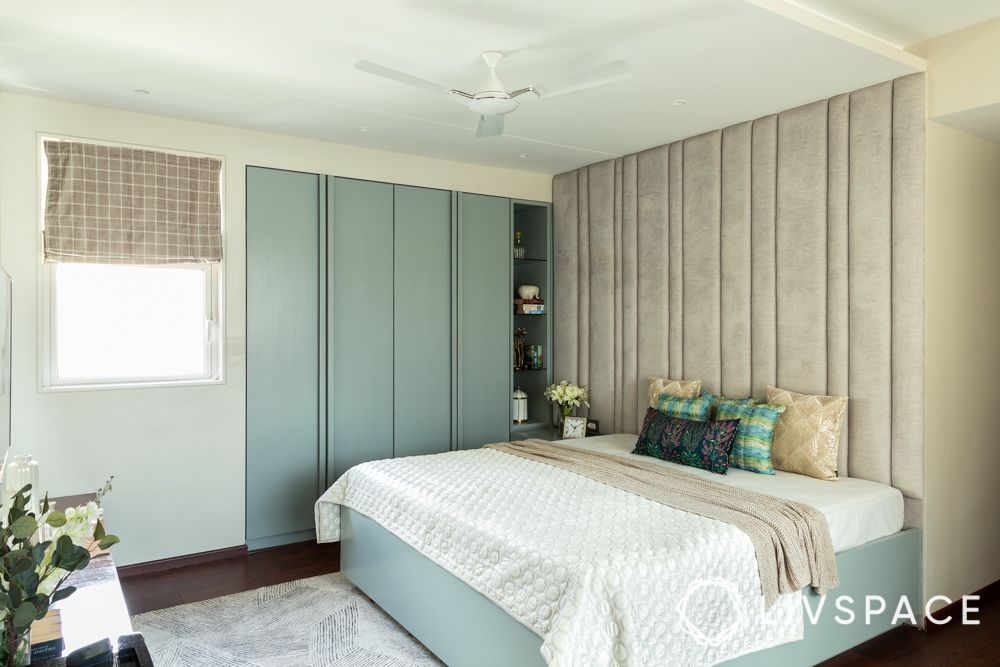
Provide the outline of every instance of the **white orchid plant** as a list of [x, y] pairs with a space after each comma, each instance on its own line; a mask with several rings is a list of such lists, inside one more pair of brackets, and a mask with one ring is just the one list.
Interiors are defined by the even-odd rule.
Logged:
[[563, 417], [570, 416], [575, 409], [584, 406], [589, 407], [588, 398], [588, 393], [585, 387], [563, 380], [561, 382], [549, 385], [544, 392], [544, 396], [549, 402], [557, 405]]
[[32, 622], [45, 616], [51, 604], [66, 598], [76, 590], [73, 586], [63, 586], [71, 573], [85, 568], [93, 556], [119, 542], [119, 538], [106, 533], [100, 520], [103, 512], [99, 503], [112, 487], [110, 479], [91, 502], [59, 512], [50, 505], [47, 497], [42, 501], [38, 517], [30, 508], [30, 484], [14, 494], [5, 522], [0, 525], [0, 640], [0, 666], [9, 667], [24, 664], [28, 635]]

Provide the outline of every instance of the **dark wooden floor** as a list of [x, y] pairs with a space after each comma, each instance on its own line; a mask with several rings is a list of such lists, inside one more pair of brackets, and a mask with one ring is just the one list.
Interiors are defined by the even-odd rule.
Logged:
[[[821, 664], [821, 667], [870, 667], [886, 665], [894, 665], [910, 667], [1000, 667], [1000, 598], [997, 585], [993, 585], [983, 593], [983, 598], [978, 604], [980, 610], [979, 614], [970, 614], [970, 619], [979, 619], [980, 626], [964, 626], [959, 622], [961, 614], [954, 616], [951, 624], [933, 627], [925, 632], [909, 626], [899, 627]], [[943, 619], [947, 614], [939, 612], [935, 616]]]
[[152, 574], [133, 576], [122, 573], [121, 584], [130, 613], [135, 614], [203, 600], [285, 582], [339, 571], [339, 544], [320, 545], [310, 542], [252, 552], [247, 555]]
[[[135, 614], [332, 572], [339, 571], [339, 545], [320, 545], [304, 543], [257, 552], [244, 556], [147, 575], [124, 577], [121, 583], [130, 612]], [[1000, 666], [1000, 598], [995, 585], [981, 603], [980, 626], [949, 625], [922, 632], [910, 627], [898, 628], [823, 663], [821, 667], [870, 667], [890, 665], [912, 667], [993, 667]]]

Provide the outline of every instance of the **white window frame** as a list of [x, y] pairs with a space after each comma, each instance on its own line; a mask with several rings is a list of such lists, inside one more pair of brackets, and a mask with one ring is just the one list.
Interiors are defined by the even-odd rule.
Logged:
[[226, 383], [225, 344], [225, 251], [222, 261], [217, 263], [195, 263], [149, 267], [160, 269], [196, 269], [204, 271], [206, 321], [204, 349], [205, 355], [205, 372], [201, 374], [158, 377], [58, 378], [58, 365], [55, 263], [44, 262], [44, 243], [43, 238], [45, 199], [48, 175], [44, 144], [45, 140], [68, 140], [103, 145], [162, 151], [199, 157], [212, 157], [221, 161], [220, 178], [223, 248], [226, 244], [225, 205], [225, 159], [221, 156], [181, 151], [172, 149], [39, 133], [37, 142], [38, 170], [38, 213], [37, 236], [39, 325], [38, 330], [38, 368], [39, 392], [52, 392], [165, 387], [222, 384]]

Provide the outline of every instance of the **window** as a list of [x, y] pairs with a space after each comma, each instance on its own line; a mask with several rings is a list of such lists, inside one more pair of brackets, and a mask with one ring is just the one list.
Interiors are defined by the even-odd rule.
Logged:
[[221, 380], [220, 278], [221, 274], [221, 161], [211, 158], [181, 156], [139, 149], [43, 139], [43, 272], [44, 295], [43, 326], [42, 385], [51, 389], [199, 383]]
[[215, 376], [213, 298], [214, 288], [213, 269], [207, 266], [154, 267], [64, 263], [51, 265], [53, 385], [209, 379]]

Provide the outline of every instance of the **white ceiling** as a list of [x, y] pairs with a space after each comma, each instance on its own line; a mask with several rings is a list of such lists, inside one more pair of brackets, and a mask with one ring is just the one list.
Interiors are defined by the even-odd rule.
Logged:
[[906, 47], [925, 40], [1000, 16], [1000, 0], [792, 0], [798, 4], [901, 47]]
[[[170, 2], [33, 0], [0, 4], [0, 89], [416, 154], [553, 174], [914, 72], [913, 64], [870, 51], [743, 0], [627, 0], [618, 3], [571, 0], [364, 0], [350, 3], [315, 0], [174, 0]], [[476, 140], [472, 133], [478, 118], [455, 102], [353, 70], [355, 60], [367, 59], [454, 87], [473, 91], [486, 74], [478, 53], [489, 48], [507, 53], [498, 73], [510, 89], [536, 83], [615, 59], [628, 60], [635, 72], [630, 79], [598, 89], [527, 103], [506, 119], [507, 136]], [[813, 5], [852, 5], [860, 15], [865, 0], [810, 0]], [[936, 4], [888, 0], [885, 5]], [[679, 97], [689, 101], [684, 107], [670, 104]], [[148, 89], [149, 96], [134, 95], [133, 89]]]
[[1000, 145], [1000, 103], [981, 106], [956, 112], [935, 118], [934, 120], [960, 130], [983, 138]]

